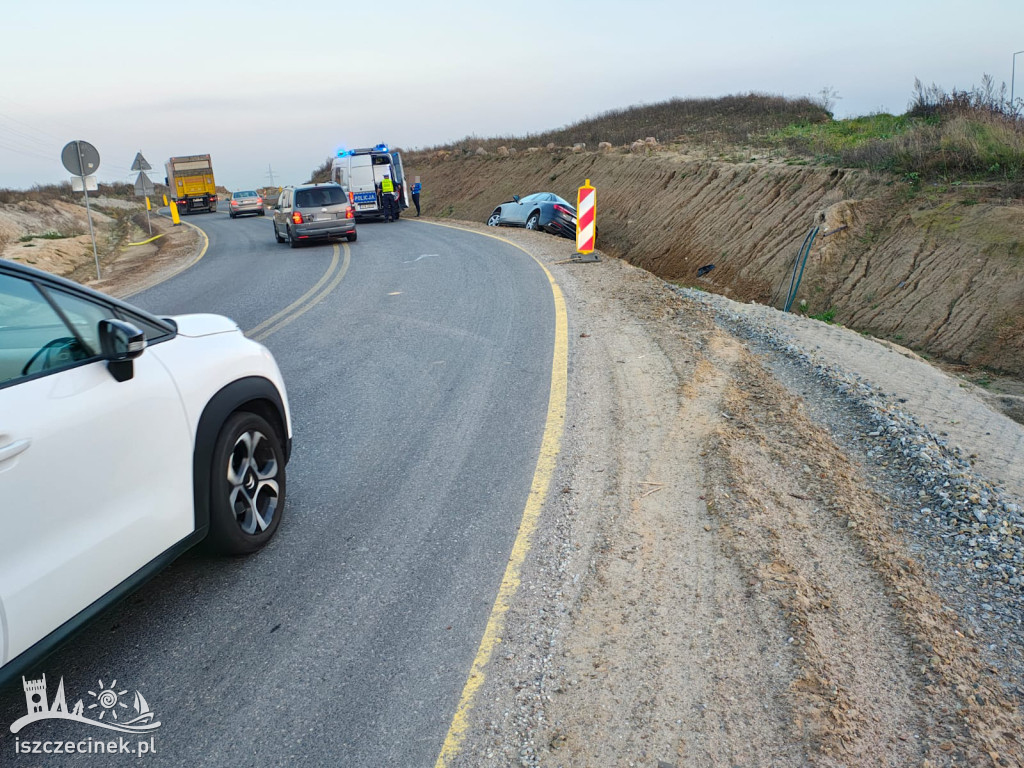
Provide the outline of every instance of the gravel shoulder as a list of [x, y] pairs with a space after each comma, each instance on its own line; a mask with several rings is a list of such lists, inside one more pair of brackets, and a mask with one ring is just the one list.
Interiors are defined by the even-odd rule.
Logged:
[[842, 329], [670, 285], [617, 259], [574, 265], [571, 242], [540, 234], [501, 230], [551, 268], [566, 297], [570, 318], [570, 397], [559, 469], [499, 646], [470, 716], [469, 734], [453, 766], [882, 766], [1023, 765], [1022, 549], [1020, 425], [989, 410], [970, 391], [924, 362]]

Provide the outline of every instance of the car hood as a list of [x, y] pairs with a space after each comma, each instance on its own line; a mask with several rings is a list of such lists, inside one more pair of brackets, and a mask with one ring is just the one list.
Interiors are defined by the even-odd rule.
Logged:
[[192, 314], [175, 316], [170, 318], [177, 326], [179, 335], [190, 337], [198, 337], [231, 332], [236, 332], [240, 330], [236, 322], [224, 316], [212, 314]]

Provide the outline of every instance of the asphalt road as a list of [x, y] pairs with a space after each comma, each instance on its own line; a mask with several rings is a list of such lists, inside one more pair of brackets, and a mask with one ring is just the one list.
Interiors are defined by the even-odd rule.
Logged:
[[[155, 755], [15, 756], [7, 726], [26, 711], [21, 688], [0, 694], [0, 765], [300, 766], [433, 766], [475, 654], [524, 508], [541, 441], [551, 376], [555, 308], [546, 275], [524, 252], [493, 239], [402, 218], [398, 223], [361, 223], [357, 243], [290, 248], [274, 243], [270, 217], [231, 220], [223, 213], [186, 218], [208, 232], [207, 255], [190, 270], [129, 300], [159, 314], [214, 312], [228, 315], [272, 349], [287, 382], [294, 423], [294, 453], [288, 468], [288, 504], [279, 534], [263, 552], [245, 559], [221, 560], [190, 553], [78, 635], [45, 663], [51, 698], [62, 676], [69, 705], [117, 679], [117, 690], [142, 691], [162, 725], [154, 734]], [[24, 740], [106, 739], [112, 732], [48, 720], [18, 734]]]

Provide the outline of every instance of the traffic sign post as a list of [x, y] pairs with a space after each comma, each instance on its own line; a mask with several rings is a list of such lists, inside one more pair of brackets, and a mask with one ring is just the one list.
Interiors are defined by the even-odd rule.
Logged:
[[149, 230], [149, 234], [152, 235], [152, 229], [149, 210], [150, 210], [148, 196], [155, 193], [155, 188], [152, 182], [145, 173], [145, 170], [151, 170], [151, 166], [142, 155], [140, 150], [136, 156], [130, 170], [138, 170], [139, 173], [134, 184], [134, 191], [136, 196], [146, 197], [147, 207], [147, 225]]
[[130, 169], [131, 170], [144, 171], [153, 169], [152, 167], [139, 151]]
[[576, 246], [579, 256], [576, 260], [583, 262], [595, 262], [600, 260], [594, 253], [596, 236], [596, 189], [590, 185], [590, 180], [586, 178], [585, 185], [579, 188], [576, 209], [577, 213]]
[[61, 158], [64, 166], [73, 176], [80, 177], [87, 210], [87, 215], [92, 242], [97, 275], [97, 281], [101, 278], [96, 239], [91, 216], [88, 193], [90, 176], [98, 169], [100, 161], [99, 153], [94, 146], [87, 142], [78, 140], [67, 143], [62, 150]]

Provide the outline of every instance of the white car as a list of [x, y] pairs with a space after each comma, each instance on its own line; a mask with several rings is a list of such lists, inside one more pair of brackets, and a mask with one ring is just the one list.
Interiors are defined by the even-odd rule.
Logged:
[[127, 304], [40, 271], [0, 259], [0, 684], [38, 661], [61, 640], [202, 539], [223, 553], [248, 554], [265, 545], [280, 525], [285, 502], [285, 468], [291, 449], [291, 426], [286, 393], [279, 369], [267, 348], [246, 338], [233, 321], [215, 314], [157, 318]]

